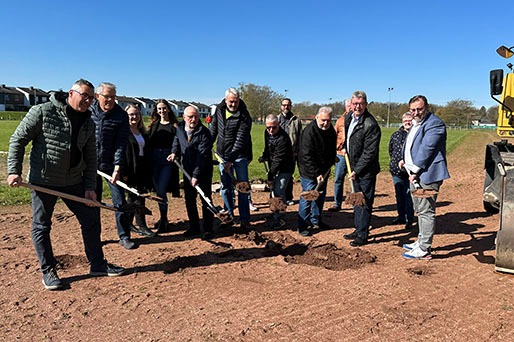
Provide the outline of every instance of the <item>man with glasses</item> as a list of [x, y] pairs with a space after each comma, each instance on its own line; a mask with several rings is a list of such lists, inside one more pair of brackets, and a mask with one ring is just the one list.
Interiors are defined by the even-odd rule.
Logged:
[[363, 194], [365, 201], [364, 205], [354, 205], [354, 225], [355, 229], [352, 233], [344, 235], [345, 239], [351, 240], [350, 245], [355, 247], [365, 245], [368, 240], [372, 209], [374, 201], [376, 181], [376, 176], [380, 172], [379, 157], [379, 148], [381, 136], [381, 131], [377, 122], [371, 113], [367, 109], [367, 94], [363, 91], [356, 91], [352, 94], [351, 101], [352, 111], [345, 118], [345, 147], [347, 155], [349, 158], [351, 172], [348, 177], [350, 182], [353, 182], [354, 190]]
[[417, 185], [424, 189], [434, 190], [435, 195], [425, 198], [419, 198], [413, 197], [414, 207], [417, 214], [419, 231], [418, 238], [415, 242], [402, 245], [406, 251], [401, 255], [408, 259], [431, 259], [431, 246], [435, 229], [435, 216], [437, 193], [444, 180], [450, 178], [446, 161], [446, 127], [443, 121], [433, 113], [429, 112], [429, 106], [427, 98], [421, 94], [409, 99], [409, 109], [412, 115], [412, 125], [406, 138], [403, 150], [403, 159], [399, 163], [400, 168], [404, 167], [409, 174], [410, 187], [413, 191]]
[[309, 123], [303, 131], [300, 143], [298, 161], [302, 191], [318, 190], [320, 196], [315, 200], [307, 200], [300, 195], [298, 218], [298, 231], [303, 236], [310, 236], [312, 230], [325, 229], [329, 228], [322, 220], [321, 216], [326, 194], [327, 179], [332, 165], [334, 164], [336, 156], [336, 133], [331, 123], [332, 113], [332, 108], [325, 106], [320, 108], [314, 120]]
[[[225, 92], [225, 98], [217, 105], [209, 127], [213, 142], [217, 139], [216, 148], [216, 152], [223, 161], [220, 165], [221, 179], [222, 186], [221, 193], [224, 203], [225, 208], [231, 217], [233, 217], [234, 207], [234, 193], [233, 174], [236, 174], [235, 179], [240, 182], [248, 182], [248, 164], [252, 157], [252, 150], [251, 133], [252, 119], [244, 101], [240, 99], [240, 94], [238, 90], [234, 88], [228, 88]], [[250, 218], [249, 197], [247, 193], [238, 192], [238, 206], [240, 218], [240, 227], [236, 229], [236, 233], [247, 233], [250, 228]]]
[[[271, 189], [273, 197], [277, 198], [281, 198], [284, 203], [286, 203], [286, 190], [291, 179], [294, 168], [294, 163], [292, 145], [289, 136], [280, 126], [277, 116], [273, 114], [269, 114], [266, 118], [265, 123], [266, 127], [265, 136], [265, 145], [263, 153], [258, 162], [268, 162], [269, 166], [269, 170], [267, 175], [267, 179], [271, 184]], [[283, 213], [277, 212], [273, 214], [273, 219], [270, 223], [271, 228], [281, 228], [285, 225]]]
[[183, 121], [178, 124], [171, 151], [172, 153], [167, 157], [168, 161], [172, 162], [176, 159], [181, 161], [183, 167], [190, 176], [190, 180], [184, 173], [184, 189], [186, 208], [189, 220], [189, 229], [184, 232], [184, 237], [188, 238], [200, 235], [203, 240], [208, 240], [213, 238], [213, 222], [214, 218], [213, 213], [209, 210], [206, 202], [202, 200], [202, 210], [203, 222], [201, 227], [197, 207], [197, 192], [195, 188], [198, 185], [207, 198], [212, 201], [211, 192], [213, 172], [212, 163], [212, 140], [209, 130], [200, 121], [198, 110], [194, 106], [189, 106], [184, 109]]
[[[92, 118], [96, 126], [97, 159], [98, 169], [99, 170], [111, 176], [111, 181], [107, 182], [111, 193], [113, 205], [117, 208], [122, 208], [126, 206], [125, 191], [115, 183], [121, 179], [122, 168], [125, 164], [126, 152], [130, 131], [128, 119], [128, 115], [116, 102], [116, 86], [111, 83], [104, 82], [97, 87], [96, 94], [96, 100], [91, 104]], [[115, 213], [117, 232], [120, 239], [118, 243], [126, 249], [130, 249], [137, 248], [135, 244], [130, 238], [130, 227], [131, 219], [129, 214], [126, 211], [120, 210]], [[98, 175], [96, 192], [97, 198], [101, 200], [103, 185], [102, 178]]]
[[[67, 93], [57, 91], [51, 95], [49, 102], [33, 106], [22, 120], [10, 139], [8, 162], [8, 185], [12, 187], [18, 186], [23, 182], [21, 178], [25, 147], [32, 141], [30, 156], [29, 182], [49, 189], [96, 201], [95, 189], [96, 185], [96, 154], [94, 124], [90, 117], [89, 106], [94, 97], [94, 86], [88, 81], [79, 79]], [[32, 221], [32, 239], [43, 276], [42, 283], [47, 290], [59, 290], [65, 286], [56, 273], [57, 260], [54, 255], [50, 235], [52, 223], [51, 219], [58, 196], [35, 190], [31, 190], [33, 216]], [[125, 274], [125, 269], [109, 263], [104, 259], [101, 241], [101, 226], [99, 210], [82, 203], [63, 198], [64, 202], [75, 215], [80, 223], [86, 256], [90, 264], [90, 275], [102, 275], [115, 276]]]
[[[295, 164], [298, 156], [300, 135], [302, 131], [302, 124], [300, 119], [291, 111], [292, 105], [292, 101], [288, 98], [284, 98], [281, 102], [281, 112], [278, 118], [280, 127], [287, 133], [291, 141], [293, 152], [293, 160]], [[286, 189], [286, 200], [288, 205], [293, 205], [293, 183], [292, 178]], [[293, 169], [292, 173], [294, 173], [294, 163], [293, 165]]]

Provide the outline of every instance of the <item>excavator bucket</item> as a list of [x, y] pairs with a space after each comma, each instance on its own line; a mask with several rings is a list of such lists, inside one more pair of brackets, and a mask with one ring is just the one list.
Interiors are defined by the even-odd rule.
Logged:
[[500, 227], [496, 239], [496, 248], [495, 271], [510, 273], [514, 274], [514, 167], [509, 167], [505, 170], [507, 174], [503, 178], [502, 187], [503, 185], [503, 197], [501, 202], [500, 215]]

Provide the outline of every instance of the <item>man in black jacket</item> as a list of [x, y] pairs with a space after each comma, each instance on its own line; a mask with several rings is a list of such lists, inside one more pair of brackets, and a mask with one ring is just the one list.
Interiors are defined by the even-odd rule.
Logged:
[[183, 168], [191, 176], [190, 181], [184, 173], [184, 188], [186, 208], [189, 220], [189, 228], [184, 234], [185, 237], [192, 237], [196, 235], [201, 234], [202, 239], [206, 240], [213, 237], [213, 213], [209, 211], [207, 203], [202, 200], [202, 207], [203, 223], [200, 229], [199, 217], [197, 207], [197, 192], [194, 187], [198, 185], [204, 193], [206, 197], [210, 199], [212, 204], [211, 189], [213, 172], [212, 163], [212, 140], [209, 130], [200, 122], [198, 110], [194, 106], [189, 106], [184, 109], [183, 121], [178, 124], [172, 147], [172, 152], [168, 158], [169, 162], [177, 159], [181, 159]]
[[[266, 127], [265, 136], [265, 145], [263, 153], [259, 160], [261, 162], [269, 162], [269, 170], [267, 176], [268, 181], [271, 182], [271, 189], [272, 193], [275, 198], [281, 198], [285, 205], [286, 202], [286, 191], [291, 180], [292, 174], [294, 170], [294, 156], [291, 141], [286, 131], [281, 128], [279, 124], [279, 120], [276, 115], [271, 114], [266, 117], [265, 123]], [[273, 220], [271, 223], [272, 228], [282, 228], [284, 224], [283, 218], [284, 214], [276, 212], [273, 216]]]
[[[111, 83], [104, 82], [99, 85], [96, 90], [96, 99], [91, 106], [92, 118], [96, 125], [97, 163], [98, 170], [110, 175], [112, 179], [107, 183], [110, 189], [112, 198], [113, 205], [119, 209], [126, 205], [125, 193], [123, 189], [114, 183], [121, 179], [122, 168], [125, 166], [126, 149], [130, 132], [127, 113], [116, 103], [116, 86]], [[116, 211], [115, 216], [118, 235], [120, 239], [119, 244], [127, 249], [132, 249], [136, 247], [134, 242], [130, 238], [130, 215], [123, 211]], [[98, 176], [97, 183], [96, 194], [99, 201], [102, 197], [102, 178]]]
[[376, 175], [380, 172], [379, 157], [379, 147], [381, 136], [381, 131], [379, 126], [375, 119], [367, 110], [367, 96], [365, 92], [361, 91], [355, 91], [352, 95], [352, 112], [345, 117], [345, 147], [350, 161], [351, 171], [349, 175], [349, 179], [354, 185], [355, 192], [362, 192], [365, 199], [365, 204], [361, 206], [354, 206], [354, 219], [355, 231], [349, 234], [344, 235], [345, 239], [351, 240], [350, 246], [361, 246], [367, 243], [372, 210], [374, 199], [376, 180]]
[[311, 234], [310, 229], [328, 228], [322, 221], [321, 216], [326, 194], [326, 188], [328, 175], [331, 167], [334, 164], [336, 155], [336, 133], [331, 122], [332, 112], [332, 108], [324, 106], [319, 109], [315, 119], [305, 127], [301, 136], [298, 161], [302, 191], [309, 191], [315, 189], [319, 183], [323, 184], [317, 189], [320, 193], [319, 197], [314, 201], [310, 201], [300, 197], [298, 216], [298, 231], [303, 236], [307, 236]]
[[[213, 141], [217, 139], [216, 148], [216, 152], [223, 161], [220, 165], [221, 179], [222, 186], [221, 193], [224, 203], [225, 210], [233, 217], [234, 205], [234, 196], [233, 175], [235, 171], [237, 181], [242, 182], [248, 182], [248, 163], [252, 159], [251, 152], [251, 139], [250, 135], [252, 122], [250, 114], [247, 109], [245, 103], [240, 99], [240, 95], [238, 90], [234, 88], [228, 88], [225, 93], [225, 97], [216, 108], [215, 112], [212, 116], [212, 120], [209, 128]], [[248, 231], [249, 227], [250, 214], [249, 205], [249, 198], [248, 194], [238, 192], [238, 205], [241, 224], [240, 227], [240, 232], [244, 233]]]

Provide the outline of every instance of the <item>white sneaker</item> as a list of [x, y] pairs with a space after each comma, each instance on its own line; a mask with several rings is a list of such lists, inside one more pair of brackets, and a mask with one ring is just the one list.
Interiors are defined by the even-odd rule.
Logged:
[[431, 253], [427, 250], [428, 251], [423, 251], [420, 246], [417, 246], [417, 247], [409, 251], [404, 252], [403, 251], [402, 256], [407, 259], [421, 259], [428, 260], [432, 258]]
[[419, 245], [419, 240], [416, 240], [415, 242], [408, 244], [403, 244], [402, 248], [407, 251], [409, 251], [418, 247]]
[[257, 211], [259, 210], [256, 206], [255, 207], [251, 201], [249, 204], [249, 209], [252, 211]]

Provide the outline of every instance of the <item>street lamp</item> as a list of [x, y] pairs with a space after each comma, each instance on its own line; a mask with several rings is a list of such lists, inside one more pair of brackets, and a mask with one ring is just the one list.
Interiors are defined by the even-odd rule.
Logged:
[[285, 94], [286, 99], [287, 97], [287, 95], [288, 89], [286, 89], [284, 90]]
[[391, 97], [391, 93], [394, 89], [393, 87], [389, 87], [388, 89], [389, 95], [388, 105], [387, 120], [387, 128], [389, 128], [390, 124], [390, 109]]

